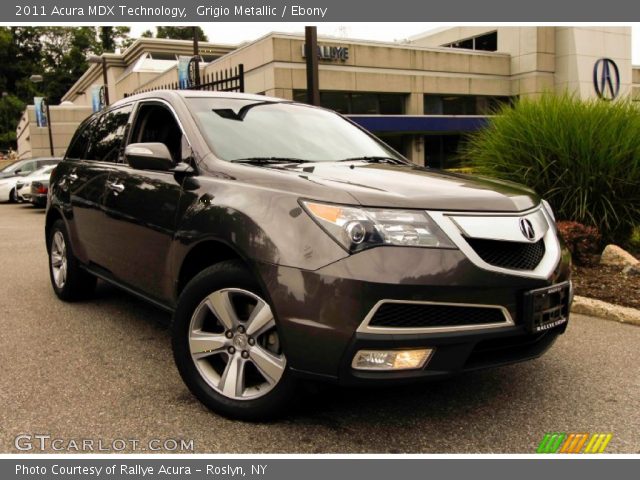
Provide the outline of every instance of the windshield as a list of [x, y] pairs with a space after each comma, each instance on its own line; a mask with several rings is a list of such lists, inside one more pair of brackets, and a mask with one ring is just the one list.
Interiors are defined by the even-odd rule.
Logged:
[[336, 114], [332, 112], [299, 104], [264, 102], [253, 100], [225, 98], [186, 98], [187, 102], [199, 128], [217, 157], [229, 161], [239, 161], [258, 158], [273, 159], [292, 159], [312, 162], [335, 161], [365, 157], [390, 157], [394, 159], [402, 159], [397, 154]]

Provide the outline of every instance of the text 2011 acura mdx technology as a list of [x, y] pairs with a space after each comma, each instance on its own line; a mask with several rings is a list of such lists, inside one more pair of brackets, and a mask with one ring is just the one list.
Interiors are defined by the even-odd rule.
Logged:
[[179, 372], [192, 392], [208, 407], [229, 417], [261, 419], [279, 412], [293, 393], [296, 378], [322, 379], [352, 386], [427, 379], [534, 358], [543, 353], [566, 328], [571, 297], [569, 256], [559, 242], [551, 208], [531, 191], [514, 184], [453, 174], [416, 166], [366, 132], [332, 111], [264, 96], [225, 93], [160, 91], [126, 98], [85, 121], [77, 130], [64, 159], [52, 174], [46, 220], [46, 235], [53, 289], [63, 301], [89, 295], [99, 277], [172, 312], [173, 351]]

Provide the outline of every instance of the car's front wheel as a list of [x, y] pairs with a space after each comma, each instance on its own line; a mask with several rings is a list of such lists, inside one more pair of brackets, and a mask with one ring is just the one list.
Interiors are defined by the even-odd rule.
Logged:
[[289, 372], [278, 329], [272, 310], [253, 277], [241, 263], [236, 261], [225, 261], [206, 269], [189, 282], [180, 296], [173, 323], [173, 348], [175, 361], [183, 380], [199, 400], [211, 409], [228, 417], [250, 420], [263, 420], [279, 414], [289, 401], [294, 391], [294, 383]]

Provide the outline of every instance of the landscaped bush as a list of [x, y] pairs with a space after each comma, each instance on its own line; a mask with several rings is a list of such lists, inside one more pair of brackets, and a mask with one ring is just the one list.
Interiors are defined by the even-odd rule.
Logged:
[[596, 264], [599, 260], [601, 236], [595, 227], [587, 226], [577, 222], [567, 221], [559, 221], [557, 225], [559, 233], [568, 249], [571, 253], [574, 260], [578, 265], [588, 266]]
[[629, 102], [583, 101], [568, 95], [549, 95], [533, 100], [519, 100], [511, 107], [505, 107], [489, 120], [488, 127], [472, 134], [462, 155], [478, 173], [522, 183], [531, 187], [550, 202], [559, 220], [569, 220], [596, 227], [605, 241], [617, 241], [624, 244], [629, 240], [633, 226], [640, 224], [640, 109]]

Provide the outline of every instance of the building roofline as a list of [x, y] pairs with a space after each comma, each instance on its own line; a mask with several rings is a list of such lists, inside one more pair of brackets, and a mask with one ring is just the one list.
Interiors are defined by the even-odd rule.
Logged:
[[[105, 53], [100, 56], [106, 59], [107, 66], [115, 66], [125, 68], [144, 54], [157, 52], [181, 54], [192, 54], [192, 40], [158, 39], [160, 38], [144, 38], [142, 37], [137, 39], [126, 49], [121, 53]], [[98, 64], [90, 64], [88, 69], [84, 73], [71, 87], [64, 95], [60, 101], [73, 101], [79, 92], [83, 92], [102, 75], [102, 67]], [[218, 54], [222, 56], [236, 49], [237, 45], [206, 42], [199, 42], [199, 48], [203, 53]]]
[[[444, 47], [419, 46], [414, 44], [399, 42], [388, 42], [372, 40], [356, 39], [324, 35], [318, 37], [318, 42], [347, 43], [352, 45], [375, 46], [409, 50], [442, 52], [454, 54], [469, 55], [510, 57], [510, 53], [498, 52], [493, 52], [476, 50], [456, 49]], [[234, 54], [270, 37], [273, 38], [304, 40], [304, 34], [298, 34], [294, 33], [273, 31], [263, 35], [256, 39], [240, 45], [237, 48], [226, 55]], [[211, 63], [221, 60], [220, 58]]]

